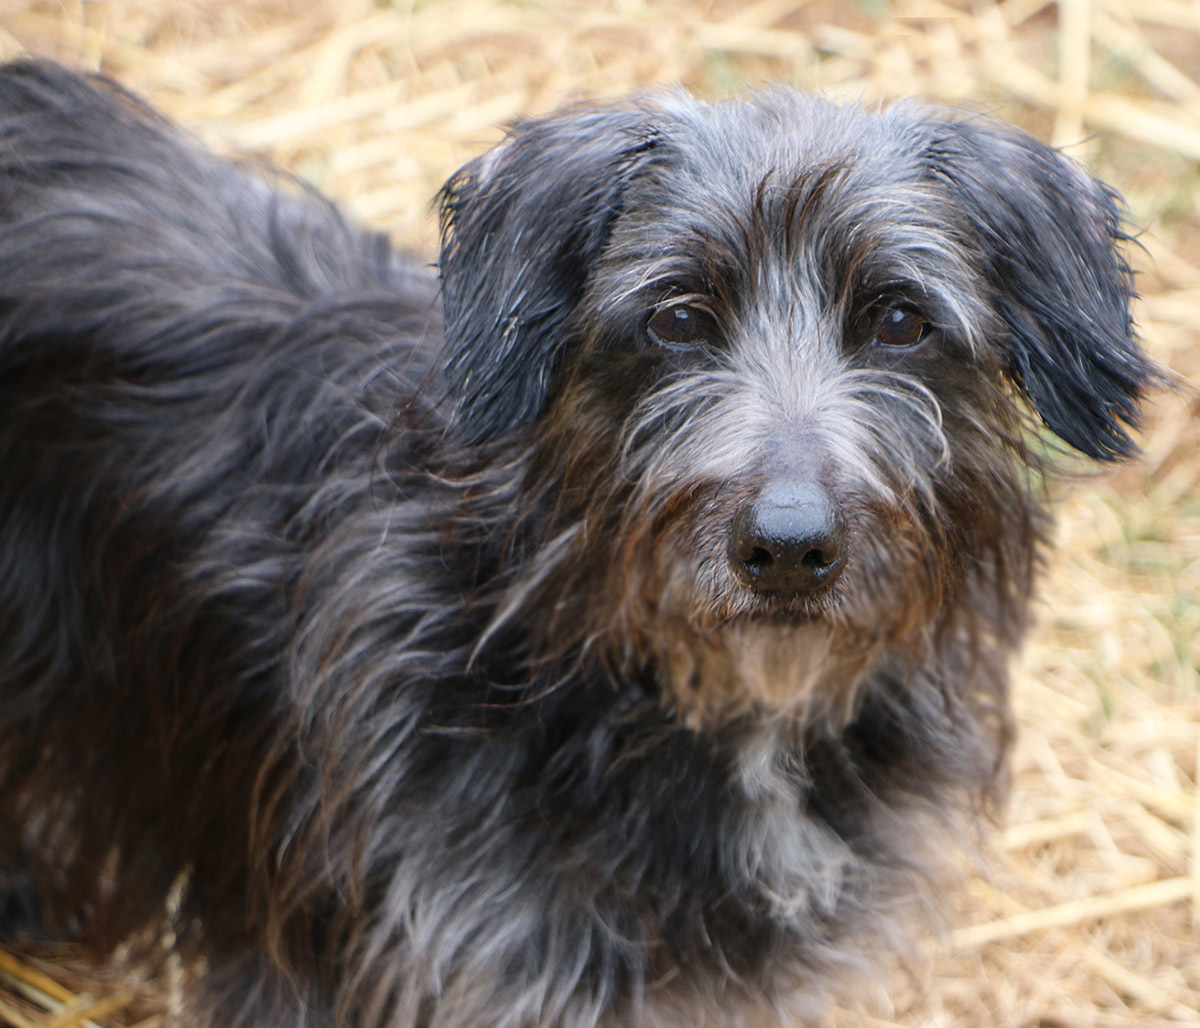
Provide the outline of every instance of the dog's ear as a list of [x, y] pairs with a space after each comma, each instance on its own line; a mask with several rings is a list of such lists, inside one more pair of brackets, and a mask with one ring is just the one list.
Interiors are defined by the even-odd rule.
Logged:
[[1158, 376], [1135, 337], [1129, 306], [1133, 295], [1133, 276], [1120, 248], [1127, 239], [1119, 198], [1066, 156], [1023, 133], [981, 118], [940, 124], [937, 140], [926, 154], [931, 168], [944, 182], [964, 219], [970, 245], [978, 248], [1005, 331], [1004, 347], [1010, 375], [1049, 428], [1072, 447], [1096, 459], [1113, 460], [1137, 451], [1127, 429], [1138, 427], [1140, 398]]
[[453, 175], [439, 195], [442, 236], [440, 263], [448, 382], [458, 404], [461, 426], [472, 442], [490, 439], [537, 416], [567, 343], [567, 322], [583, 294], [592, 268], [602, 252], [630, 182], [662, 148], [648, 111], [632, 107], [579, 106], [516, 125], [506, 140]]

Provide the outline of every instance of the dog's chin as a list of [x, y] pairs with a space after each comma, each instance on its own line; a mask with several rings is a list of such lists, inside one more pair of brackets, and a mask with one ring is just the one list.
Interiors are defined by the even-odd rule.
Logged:
[[797, 626], [836, 618], [842, 601], [832, 589], [818, 596], [791, 594], [756, 597], [754, 602], [742, 617], [747, 620], [784, 626], [793, 625]]
[[836, 622], [842, 613], [847, 599], [835, 586], [816, 592], [781, 592], [757, 593], [745, 588], [721, 607], [717, 627], [726, 626], [739, 627], [756, 624], [784, 629], [790, 627], [799, 628], [821, 622]]
[[795, 724], [840, 717], [832, 708], [841, 709], [861, 678], [870, 654], [858, 651], [849, 661], [838, 649], [839, 632], [827, 607], [790, 598], [768, 603], [759, 599], [718, 622], [709, 621], [704, 628], [693, 624], [687, 645], [662, 651], [660, 669], [669, 697], [686, 723], [702, 728], [751, 717], [755, 720], [780, 718]]

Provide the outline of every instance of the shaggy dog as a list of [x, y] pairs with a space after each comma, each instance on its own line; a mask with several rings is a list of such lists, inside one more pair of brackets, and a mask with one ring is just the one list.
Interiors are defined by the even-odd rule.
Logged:
[[572, 107], [525, 123], [450, 179], [439, 199], [444, 240], [436, 275], [291, 182], [269, 183], [213, 156], [110, 82], [26, 61], [0, 71], [0, 856], [23, 930], [78, 935], [99, 952], [164, 920], [189, 973], [185, 1022], [235, 1028], [589, 1028], [751, 1025], [813, 1010], [828, 985], [893, 945], [940, 882], [945, 859], [1000, 788], [1010, 732], [1005, 667], [1026, 626], [1033, 575], [1046, 538], [1039, 483], [1050, 436], [1099, 461], [1128, 456], [1140, 397], [1155, 375], [1130, 331], [1131, 279], [1115, 195], [1058, 153], [1006, 126], [902, 105], [872, 113], [779, 89], [708, 106], [683, 95]]

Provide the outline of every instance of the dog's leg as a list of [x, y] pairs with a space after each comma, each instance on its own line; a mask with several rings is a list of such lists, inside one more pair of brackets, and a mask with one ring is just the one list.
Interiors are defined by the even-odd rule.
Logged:
[[8, 939], [36, 928], [42, 921], [42, 909], [33, 875], [6, 847], [0, 847], [0, 940]]

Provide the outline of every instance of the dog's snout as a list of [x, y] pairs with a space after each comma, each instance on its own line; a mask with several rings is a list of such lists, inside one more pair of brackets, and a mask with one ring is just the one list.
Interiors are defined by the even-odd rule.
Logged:
[[755, 591], [765, 593], [810, 593], [833, 584], [845, 565], [845, 532], [843, 523], [829, 495], [818, 484], [790, 484], [765, 490], [738, 510], [733, 521], [729, 556], [734, 569], [743, 582]]

